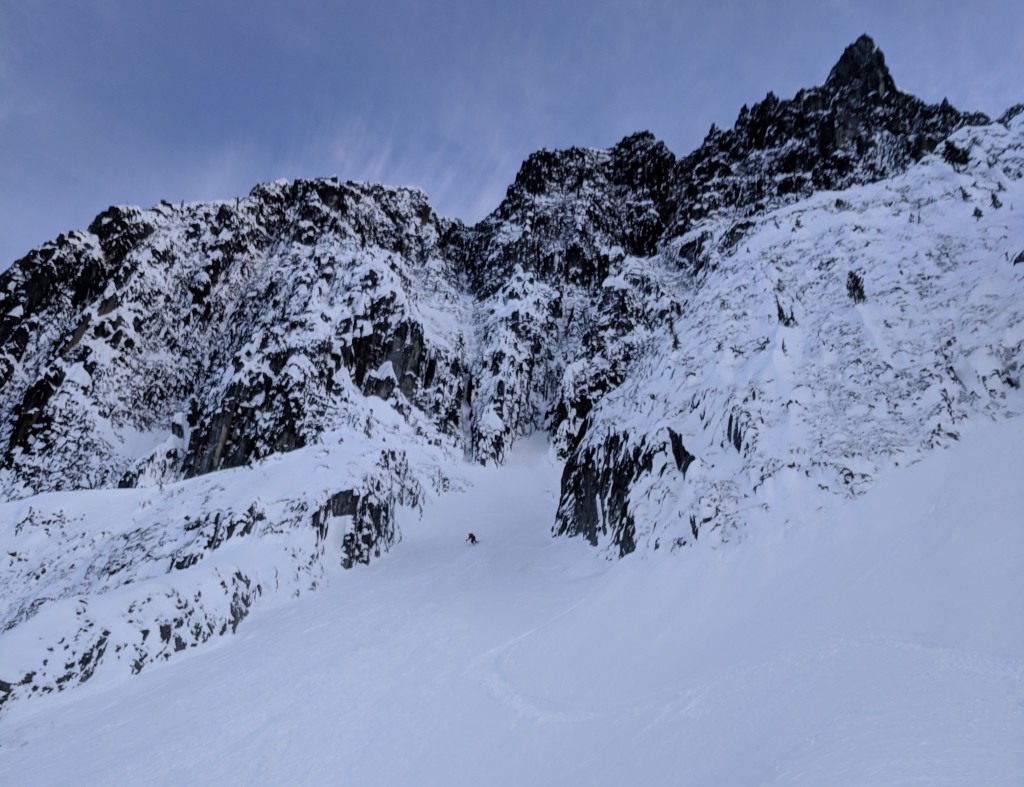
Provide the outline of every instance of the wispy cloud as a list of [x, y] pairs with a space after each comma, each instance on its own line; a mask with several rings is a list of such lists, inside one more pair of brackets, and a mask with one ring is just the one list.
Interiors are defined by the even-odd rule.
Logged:
[[844, 46], [864, 31], [876, 36], [901, 87], [932, 101], [947, 95], [954, 104], [995, 114], [1023, 97], [1019, 81], [1024, 54], [1024, 6], [1010, 0], [935, 0], [926, 6], [882, 0], [794, 0], [784, 3], [725, 0], [712, 5], [661, 0], [592, 0], [520, 0], [512, 5], [458, 1], [384, 0], [371, 4], [300, 0], [283, 6], [273, 0], [254, 0], [243, 9], [197, 0], [150, 4], [127, 0], [0, 0], [0, 264], [68, 227], [81, 226], [111, 202], [152, 204], [159, 200], [230, 198], [267, 179], [330, 176], [421, 187], [439, 212], [473, 222], [498, 205], [524, 158], [539, 147], [608, 146], [630, 132], [649, 128], [680, 155], [698, 145], [712, 122], [728, 126], [741, 106], [761, 99], [769, 89], [782, 96], [823, 81]]

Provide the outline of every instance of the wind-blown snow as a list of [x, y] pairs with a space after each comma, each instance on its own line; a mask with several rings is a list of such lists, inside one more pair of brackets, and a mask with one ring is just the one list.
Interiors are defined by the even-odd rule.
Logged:
[[[557, 466], [545, 447], [533, 441], [516, 449], [505, 468], [466, 468], [470, 486], [428, 504], [422, 521], [406, 517], [403, 548], [365, 569], [331, 572], [318, 594], [256, 610], [239, 634], [119, 684], [93, 682], [72, 693], [12, 705], [0, 720], [0, 781], [6, 784], [228, 784], [343, 783], [386, 785], [652, 784], [1017, 784], [1024, 769], [1024, 530], [1019, 525], [1024, 499], [1017, 460], [1024, 420], [968, 425], [957, 444], [931, 453], [913, 467], [892, 469], [861, 498], [811, 514], [797, 497], [784, 502], [791, 525], [763, 522], [742, 543], [726, 550], [700, 545], [670, 558], [664, 551], [607, 563], [576, 541], [550, 540], [547, 529], [557, 498]], [[463, 543], [469, 529], [482, 540], [476, 548]]]

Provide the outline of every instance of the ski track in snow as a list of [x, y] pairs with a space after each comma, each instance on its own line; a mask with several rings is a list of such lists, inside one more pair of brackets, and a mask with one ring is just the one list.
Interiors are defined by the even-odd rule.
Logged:
[[[420, 520], [406, 512], [403, 548], [370, 566], [330, 575], [319, 593], [257, 608], [238, 633], [121, 682], [98, 685], [11, 706], [0, 720], [0, 784], [359, 784], [382, 785], [623, 784], [851, 784], [1014, 785], [1024, 771], [1024, 582], [1019, 568], [1024, 545], [1019, 516], [1024, 497], [1013, 462], [1024, 424], [1016, 420], [971, 427], [958, 445], [889, 474], [862, 498], [794, 525], [761, 525], [740, 545], [721, 550], [699, 545], [672, 558], [659, 553], [606, 563], [577, 540], [550, 540], [547, 529], [556, 500], [559, 469], [542, 444], [527, 440], [501, 471], [466, 466], [461, 490], [434, 501]], [[468, 529], [479, 534], [479, 546], [463, 544]]]

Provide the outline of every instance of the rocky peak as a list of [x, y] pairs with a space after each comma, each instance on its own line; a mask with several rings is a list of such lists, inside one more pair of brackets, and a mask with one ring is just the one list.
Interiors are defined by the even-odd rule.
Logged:
[[660, 189], [667, 180], [667, 175], [677, 159], [662, 141], [658, 139], [649, 131], [643, 131], [625, 137], [611, 149], [612, 180], [616, 183], [634, 188]]
[[984, 115], [963, 113], [946, 103], [931, 105], [898, 90], [873, 39], [864, 35], [846, 49], [823, 86], [801, 90], [791, 99], [780, 99], [770, 92], [763, 101], [741, 111], [733, 128], [722, 132], [714, 128], [701, 146], [677, 164], [675, 218], [664, 242], [687, 232], [700, 220], [723, 211], [736, 213], [738, 219], [769, 207], [804, 198], [821, 189], [837, 189], [881, 180], [899, 173], [931, 151], [952, 132], [965, 125], [982, 125], [990, 122]]
[[862, 97], [867, 97], [876, 92], [880, 99], [897, 90], [895, 83], [885, 63], [884, 55], [871, 38], [865, 34], [847, 48], [829, 74], [824, 87], [834, 90], [848, 90]]
[[521, 167], [508, 193], [510, 199], [521, 193], [540, 196], [557, 193], [578, 191], [594, 175], [596, 159], [601, 155], [598, 151], [576, 147], [555, 151], [547, 149], [543, 149], [530, 155]]
[[610, 179], [619, 189], [632, 192], [636, 201], [645, 201], [651, 204], [659, 216], [661, 222], [668, 222], [674, 207], [672, 174], [677, 162], [676, 157], [664, 143], [648, 131], [626, 136], [610, 150]]

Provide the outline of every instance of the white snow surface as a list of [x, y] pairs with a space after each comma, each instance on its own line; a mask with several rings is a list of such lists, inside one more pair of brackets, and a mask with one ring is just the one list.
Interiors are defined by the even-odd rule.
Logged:
[[[1024, 549], [1024, 490], [1018, 474], [1024, 419], [965, 422], [958, 442], [930, 452], [917, 464], [887, 469], [862, 496], [813, 511], [798, 496], [777, 498], [774, 517], [759, 520], [741, 543], [722, 548], [700, 540], [687, 551], [637, 553], [617, 562], [604, 561], [578, 539], [550, 539], [549, 529], [558, 494], [559, 465], [542, 441], [521, 441], [502, 468], [463, 467], [455, 491], [429, 499], [421, 517], [405, 508], [403, 547], [365, 568], [329, 568], [318, 593], [258, 605], [238, 632], [128, 678], [120, 673], [67, 692], [9, 706], [0, 720], [0, 783], [13, 785], [180, 784], [546, 785], [551, 784], [1019, 785], [1024, 768]], [[481, 539], [475, 548], [463, 542], [470, 529]]]
[[[857, 496], [890, 466], [909, 464], [938, 445], [957, 441], [964, 421], [978, 416], [1001, 417], [1021, 414], [1020, 370], [1024, 367], [1024, 267], [1014, 261], [1024, 250], [1024, 124], [961, 129], [949, 138], [976, 157], [972, 165], [959, 172], [937, 155], [928, 156], [904, 174], [885, 181], [814, 196], [739, 223], [731, 215], [707, 221], [678, 242], [704, 237], [710, 266], [697, 278], [679, 271], [668, 252], [647, 268], [662, 279], [662, 292], [682, 293], [678, 316], [637, 354], [625, 382], [596, 403], [580, 448], [600, 460], [611, 438], [619, 437], [618, 462], [630, 475], [636, 451], [650, 458], [650, 468], [631, 477], [627, 499], [632, 520], [630, 537], [640, 549], [676, 548], [700, 538], [742, 539], [750, 522], [773, 509], [778, 495], [797, 495], [811, 507], [835, 494]], [[595, 538], [607, 550], [619, 552], [613, 506], [600, 506]], [[673, 458], [667, 434], [672, 429], [695, 460], [686, 471]], [[862, 278], [867, 300], [855, 303], [846, 285], [851, 274]], [[562, 522], [584, 506], [567, 496]]]

